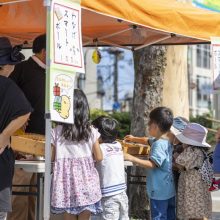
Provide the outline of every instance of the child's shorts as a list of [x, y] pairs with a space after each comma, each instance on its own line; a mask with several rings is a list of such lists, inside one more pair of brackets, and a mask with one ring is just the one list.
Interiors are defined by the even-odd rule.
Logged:
[[105, 197], [102, 198], [101, 203], [102, 203], [103, 213], [98, 216], [92, 218], [92, 220], [99, 220], [97, 219], [107, 220], [111, 219], [112, 220], [119, 220], [117, 219], [124, 220], [129, 220], [128, 213], [128, 198], [126, 193], [125, 191], [116, 195]]
[[0, 220], [6, 220], [7, 218], [7, 212], [0, 212]]

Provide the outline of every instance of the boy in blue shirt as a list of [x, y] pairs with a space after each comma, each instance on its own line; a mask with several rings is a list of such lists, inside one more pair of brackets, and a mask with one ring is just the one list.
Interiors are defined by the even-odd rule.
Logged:
[[135, 137], [131, 135], [127, 135], [125, 138], [126, 141], [130, 141], [145, 144], [151, 144], [151, 149], [150, 154], [148, 160], [143, 160], [133, 156], [125, 153], [124, 156], [125, 160], [130, 161], [137, 165], [148, 169], [147, 172], [147, 181], [146, 185], [147, 189], [147, 193], [150, 200], [151, 216], [152, 220], [175, 220], [175, 188], [172, 170], [172, 146], [169, 141], [160, 138], [169, 131], [171, 126], [173, 122], [173, 115], [171, 110], [165, 107], [160, 107], [153, 109], [150, 113], [148, 127], [149, 131], [149, 135], [154, 138], [140, 137]]

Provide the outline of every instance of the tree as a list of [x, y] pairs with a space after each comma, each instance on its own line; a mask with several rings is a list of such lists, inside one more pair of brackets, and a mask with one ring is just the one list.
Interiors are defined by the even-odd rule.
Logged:
[[[167, 48], [164, 46], [150, 46], [140, 50], [134, 51], [134, 59], [135, 77], [133, 107], [132, 113], [131, 128], [131, 133], [135, 136], [147, 136], [147, 125], [150, 111], [154, 108], [162, 105], [163, 83], [164, 75], [166, 64], [166, 52]], [[147, 208], [148, 204], [146, 196], [146, 185], [130, 185], [129, 190], [130, 211], [132, 216], [137, 218], [146, 219], [148, 215]], [[139, 176], [144, 176], [146, 171], [145, 169], [136, 167], [132, 167], [132, 174]], [[146, 178], [138, 178], [138, 181], [144, 181]]]

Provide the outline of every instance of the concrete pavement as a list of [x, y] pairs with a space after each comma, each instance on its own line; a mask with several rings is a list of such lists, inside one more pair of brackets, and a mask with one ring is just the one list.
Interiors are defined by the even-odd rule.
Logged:
[[[212, 212], [213, 210], [212, 220], [220, 220], [220, 190], [218, 191], [212, 192]], [[59, 220], [63, 219], [63, 216], [61, 215], [57, 215], [52, 217], [51, 216], [51, 220]]]
[[220, 220], [220, 190], [218, 191], [212, 192], [212, 207], [213, 215], [212, 220]]

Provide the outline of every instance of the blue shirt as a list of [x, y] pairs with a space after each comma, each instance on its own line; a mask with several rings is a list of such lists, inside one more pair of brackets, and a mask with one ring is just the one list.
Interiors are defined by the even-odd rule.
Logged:
[[216, 145], [213, 155], [213, 167], [214, 173], [220, 173], [220, 142]]
[[154, 139], [150, 139], [149, 142], [151, 146], [150, 156], [150, 160], [154, 162], [157, 166], [156, 168], [150, 169], [147, 172], [147, 182], [146, 184], [148, 197], [151, 199], [160, 200], [166, 200], [171, 198], [175, 196], [175, 188], [172, 170], [172, 146], [169, 142], [168, 140], [159, 139], [159, 140]]

